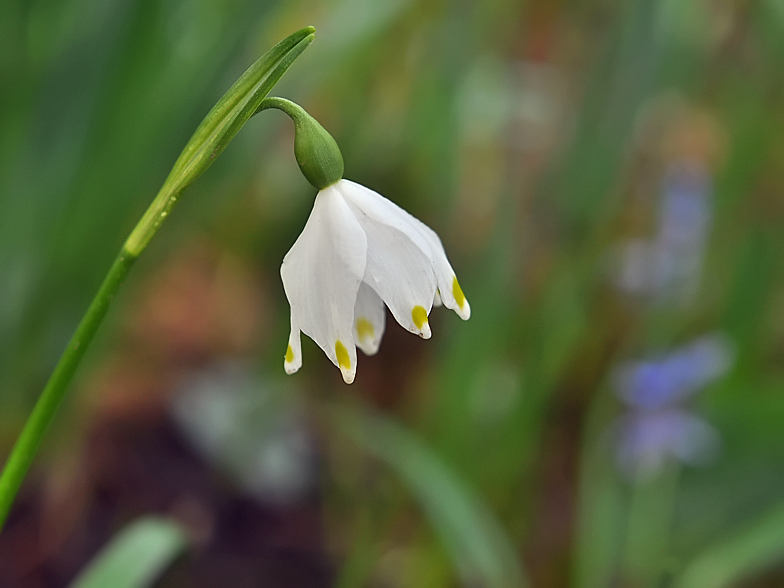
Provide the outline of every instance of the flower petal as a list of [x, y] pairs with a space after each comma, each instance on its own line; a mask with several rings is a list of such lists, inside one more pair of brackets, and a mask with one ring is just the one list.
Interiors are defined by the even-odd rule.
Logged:
[[436, 279], [428, 241], [411, 222], [413, 217], [377, 193], [347, 180], [341, 180], [335, 186], [343, 195], [367, 235], [367, 262], [363, 279], [377, 293], [390, 309], [398, 323], [408, 330], [426, 339], [430, 337], [431, 333], [427, 317], [432, 307], [436, 289]]
[[377, 193], [363, 186], [344, 179], [336, 184], [349, 202], [359, 208], [368, 216], [378, 222], [392, 226], [403, 232], [413, 240], [418, 247], [426, 251], [431, 260], [437, 282], [438, 296], [434, 301], [435, 306], [443, 305], [453, 310], [464, 320], [470, 318], [470, 306], [457, 280], [456, 275], [449, 262], [440, 239], [435, 231], [406, 211]]
[[292, 374], [299, 370], [302, 364], [300, 330], [294, 323], [292, 311], [291, 330], [288, 345], [284, 358], [284, 369], [287, 374]]
[[435, 273], [437, 277], [439, 300], [444, 306], [453, 310], [464, 320], [469, 320], [471, 312], [470, 306], [459, 284], [455, 273], [449, 262], [440, 239], [435, 231], [425, 224], [412, 216], [411, 217], [422, 233], [428, 240], [431, 247]]
[[[283, 260], [281, 275], [285, 291], [291, 307], [292, 339], [296, 339], [295, 328], [310, 336], [341, 371], [345, 382], [352, 383], [356, 372], [356, 351], [353, 334], [354, 308], [366, 263], [367, 243], [365, 233], [339, 191], [332, 185], [318, 193], [310, 216], [302, 233]], [[291, 345], [293, 356], [291, 367], [296, 365], [299, 350]]]
[[378, 351], [385, 326], [386, 313], [383, 301], [371, 287], [364, 282], [360, 284], [354, 311], [354, 333], [356, 345], [367, 355], [373, 355]]

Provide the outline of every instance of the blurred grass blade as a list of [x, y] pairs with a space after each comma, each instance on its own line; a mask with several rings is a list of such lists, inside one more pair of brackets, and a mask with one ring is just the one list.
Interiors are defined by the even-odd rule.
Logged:
[[515, 588], [527, 586], [517, 554], [505, 531], [489, 509], [443, 462], [439, 457], [409, 431], [382, 416], [363, 413], [344, 407], [335, 407], [330, 414], [341, 432], [347, 435], [358, 445], [372, 455], [386, 463], [401, 476], [413, 493], [445, 544], [465, 585], [492, 588]]
[[628, 505], [627, 492], [616, 472], [613, 456], [609, 448], [605, 431], [616, 410], [614, 397], [606, 390], [601, 390], [590, 407], [585, 420], [582, 442], [583, 448], [580, 467], [579, 496], [571, 585], [575, 588], [604, 588], [614, 584], [624, 544], [624, 528]]
[[781, 503], [754, 524], [707, 550], [691, 562], [674, 584], [675, 588], [726, 588], [737, 585], [741, 579], [759, 573], [772, 566], [784, 562], [784, 503]]
[[101, 550], [89, 565], [71, 584], [69, 588], [142, 588], [150, 586], [172, 562], [187, 547], [188, 541], [182, 528], [171, 519], [156, 517], [146, 517], [132, 523], [115, 536], [107, 546]]

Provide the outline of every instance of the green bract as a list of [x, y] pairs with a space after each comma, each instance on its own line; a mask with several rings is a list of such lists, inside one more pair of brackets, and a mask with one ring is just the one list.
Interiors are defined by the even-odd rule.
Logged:
[[259, 112], [269, 108], [275, 108], [285, 112], [295, 123], [295, 139], [294, 148], [296, 160], [304, 176], [316, 189], [321, 190], [336, 183], [343, 177], [344, 165], [342, 155], [337, 144], [332, 136], [312, 117], [300, 106], [288, 100], [276, 97], [264, 99], [258, 109]]
[[203, 120], [178, 158], [158, 195], [126, 242], [125, 249], [130, 255], [137, 256], [146, 246], [177, 200], [182, 191], [208, 168], [234, 137], [240, 129], [257, 111], [262, 101], [295, 60], [314, 39], [315, 27], [305, 27], [279, 42], [252, 65], [224, 95]]

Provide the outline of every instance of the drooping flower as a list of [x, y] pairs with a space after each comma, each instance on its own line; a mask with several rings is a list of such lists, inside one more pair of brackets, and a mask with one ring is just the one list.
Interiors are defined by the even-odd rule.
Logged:
[[295, 120], [295, 155], [303, 174], [319, 190], [310, 216], [303, 231], [283, 260], [281, 276], [291, 310], [291, 330], [283, 366], [290, 375], [302, 366], [300, 332], [310, 336], [340, 370], [346, 384], [354, 381], [357, 363], [356, 346], [369, 356], [377, 352], [385, 327], [385, 304], [400, 325], [425, 339], [431, 336], [428, 317], [433, 306], [445, 305], [466, 321], [470, 315], [470, 306], [463, 293], [437, 234], [429, 227], [378, 193], [342, 177], [343, 167], [342, 157], [332, 137], [300, 107], [291, 102], [275, 98], [265, 100], [264, 107], [280, 108]]
[[427, 318], [433, 305], [439, 301], [465, 319], [470, 317], [470, 308], [437, 235], [433, 230], [381, 195], [349, 180], [342, 179], [318, 193], [312, 212], [302, 233], [284, 259], [281, 270], [284, 288], [291, 307], [291, 332], [285, 362], [286, 373], [294, 373], [301, 365], [300, 331], [310, 336], [341, 371], [345, 382], [352, 383], [356, 370], [356, 346], [369, 355], [377, 352], [385, 326], [385, 303], [400, 325], [426, 339], [432, 335]]

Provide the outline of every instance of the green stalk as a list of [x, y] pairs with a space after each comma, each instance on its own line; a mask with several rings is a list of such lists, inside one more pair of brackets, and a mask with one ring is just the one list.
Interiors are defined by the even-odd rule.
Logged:
[[19, 488], [33, 460], [45, 433], [90, 342], [107, 312], [112, 299], [136, 259], [123, 251], [115, 260], [102, 284], [62, 355], [54, 371], [41, 394], [14, 447], [0, 477], [0, 530], [1, 530]]
[[668, 574], [668, 556], [670, 552], [671, 534], [681, 468], [675, 464], [668, 464], [653, 480], [635, 481], [627, 514], [626, 533], [622, 563], [622, 578], [633, 585], [643, 588], [655, 588], [663, 585]]
[[172, 210], [185, 188], [206, 170], [226, 147], [240, 129], [256, 112], [265, 97], [294, 61], [314, 39], [314, 27], [306, 27], [284, 39], [253, 64], [226, 93], [204, 119], [182, 152], [160, 191], [129, 236], [63, 353], [14, 446], [0, 475], [0, 532], [2, 530], [14, 500], [47, 430], [89, 345], [108, 310], [111, 302], [132, 266]]

